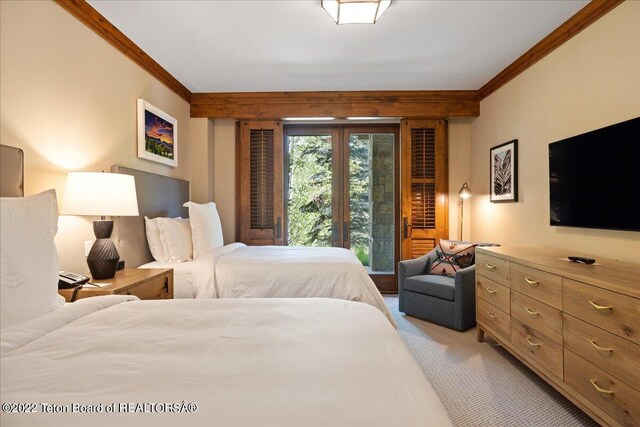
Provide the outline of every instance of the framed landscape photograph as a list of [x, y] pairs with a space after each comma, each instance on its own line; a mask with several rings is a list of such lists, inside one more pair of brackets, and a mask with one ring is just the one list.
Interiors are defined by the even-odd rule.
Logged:
[[513, 140], [494, 147], [490, 149], [490, 202], [517, 202], [518, 174], [517, 140]]
[[153, 161], [174, 167], [178, 166], [178, 145], [177, 120], [156, 107], [147, 102], [142, 99], [137, 99], [137, 106], [138, 132], [138, 157]]

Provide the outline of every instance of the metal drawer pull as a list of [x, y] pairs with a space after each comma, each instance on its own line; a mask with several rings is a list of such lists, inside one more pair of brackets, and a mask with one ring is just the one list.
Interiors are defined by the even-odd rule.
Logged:
[[525, 281], [531, 286], [533, 287], [537, 287], [539, 284], [539, 282], [537, 281], [530, 280], [529, 278], [525, 277]]
[[487, 312], [487, 314], [488, 314], [490, 318], [494, 319], [498, 317], [494, 314], [490, 312]]
[[539, 347], [540, 345], [539, 343], [535, 343], [531, 341], [529, 337], [528, 336], [524, 338], [526, 339], [526, 340], [530, 346]]
[[588, 300], [589, 302], [595, 309], [600, 310], [611, 310], [614, 308], [611, 306], [605, 306], [599, 305], [590, 300]]
[[535, 316], [537, 316], [541, 314], [538, 312], [532, 311], [530, 308], [526, 307], [525, 308], [526, 312], [530, 315]]
[[589, 380], [594, 387], [598, 392], [611, 395], [614, 394], [614, 391], [608, 390], [602, 388], [592, 379]]
[[487, 288], [487, 292], [489, 292], [490, 294], [494, 294], [497, 292], [489, 288]]
[[485, 264], [485, 267], [490, 270], [492, 270], [496, 268], [496, 266], [489, 264]]
[[589, 339], [588, 341], [592, 344], [595, 349], [602, 352], [611, 352], [614, 350], [611, 348], [605, 348], [598, 345], [597, 344], [595, 341]]

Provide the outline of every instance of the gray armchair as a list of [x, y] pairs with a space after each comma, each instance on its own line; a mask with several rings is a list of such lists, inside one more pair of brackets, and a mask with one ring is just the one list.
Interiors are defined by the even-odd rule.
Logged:
[[[399, 310], [405, 314], [461, 331], [472, 327], [476, 325], [475, 300], [475, 265], [456, 271], [454, 277], [432, 274], [428, 274], [436, 257], [435, 249], [419, 258], [400, 262], [398, 268]], [[494, 246], [496, 245], [483, 243], [477, 246]]]

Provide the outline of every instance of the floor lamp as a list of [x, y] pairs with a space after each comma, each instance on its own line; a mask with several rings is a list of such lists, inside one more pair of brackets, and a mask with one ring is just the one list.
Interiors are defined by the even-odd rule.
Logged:
[[465, 182], [460, 190], [458, 194], [459, 199], [460, 211], [460, 230], [459, 239], [462, 240], [463, 226], [463, 218], [464, 200], [468, 198], [472, 195], [471, 191], [466, 182]]

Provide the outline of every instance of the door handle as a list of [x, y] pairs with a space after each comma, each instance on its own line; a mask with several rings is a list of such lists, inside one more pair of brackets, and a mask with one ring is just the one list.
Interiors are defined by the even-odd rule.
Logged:
[[404, 217], [403, 220], [404, 234], [405, 238], [407, 238], [411, 237], [412, 233], [412, 226], [413, 225], [409, 224], [409, 221], [407, 217]]
[[280, 239], [282, 235], [282, 230], [281, 217], [278, 217], [276, 223], [275, 227], [274, 225], [275, 230], [275, 234], [277, 239]]
[[350, 223], [347, 221], [346, 220], [343, 224], [343, 239], [345, 243], [348, 242], [349, 242], [350, 228]]

